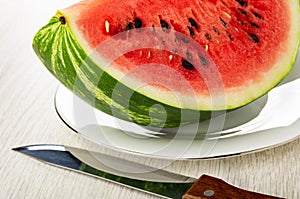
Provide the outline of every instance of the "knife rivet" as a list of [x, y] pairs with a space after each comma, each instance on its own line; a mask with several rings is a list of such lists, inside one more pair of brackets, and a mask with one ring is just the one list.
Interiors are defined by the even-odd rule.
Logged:
[[206, 190], [204, 193], [205, 196], [209, 197], [214, 195], [214, 191], [212, 190]]

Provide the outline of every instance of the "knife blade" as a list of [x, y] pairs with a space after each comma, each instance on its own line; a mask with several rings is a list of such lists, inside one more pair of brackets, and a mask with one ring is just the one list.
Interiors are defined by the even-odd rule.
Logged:
[[271, 199], [280, 198], [277, 197], [250, 191], [233, 186], [218, 178], [204, 174], [198, 179], [170, 172], [145, 165], [133, 162], [104, 154], [83, 149], [68, 146], [51, 144], [41, 144], [37, 145], [31, 145], [14, 148], [12, 150], [17, 151], [44, 162], [52, 165], [90, 175], [119, 184], [163, 197], [168, 198], [178, 198], [187, 199], [202, 198], [206, 199], [215, 198], [215, 199], [222, 198], [237, 198], [250, 199], [254, 198]]

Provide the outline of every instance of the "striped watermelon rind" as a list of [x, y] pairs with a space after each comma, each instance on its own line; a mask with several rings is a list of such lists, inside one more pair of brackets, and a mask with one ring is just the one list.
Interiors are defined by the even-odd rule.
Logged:
[[[135, 91], [121, 83], [104, 71], [96, 64], [92, 60], [83, 49], [74, 36], [70, 27], [68, 24], [62, 25], [60, 19], [63, 15], [59, 12], [52, 18], [49, 23], [40, 29], [35, 36], [33, 42], [33, 48], [35, 52], [46, 67], [57, 79], [75, 94], [94, 107], [106, 113], [121, 119], [134, 122], [141, 125], [168, 128], [205, 120], [211, 118], [212, 114], [218, 114], [219, 111], [202, 111], [178, 108], [152, 99]], [[125, 99], [131, 99], [128, 103]], [[160, 104], [160, 108], [155, 108]], [[219, 113], [224, 113], [221, 110]]]

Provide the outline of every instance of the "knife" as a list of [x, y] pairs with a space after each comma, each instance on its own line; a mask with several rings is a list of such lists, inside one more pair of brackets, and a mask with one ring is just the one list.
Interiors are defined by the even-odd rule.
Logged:
[[199, 179], [185, 176], [137, 163], [104, 154], [83, 149], [63, 145], [45, 144], [41, 144], [37, 145], [31, 145], [13, 148], [14, 151], [17, 151], [52, 165], [82, 173], [88, 174], [99, 178], [121, 184], [136, 189], [166, 198], [199, 199], [221, 199], [228, 198], [239, 199], [237, 198], [246, 199], [258, 198], [265, 199], [274, 199], [280, 197], [271, 196], [242, 189], [229, 184], [218, 178], [204, 174]]

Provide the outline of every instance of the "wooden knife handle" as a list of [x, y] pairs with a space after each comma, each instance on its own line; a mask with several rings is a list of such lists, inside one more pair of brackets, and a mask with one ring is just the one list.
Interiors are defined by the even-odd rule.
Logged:
[[277, 199], [280, 197], [276, 197], [258, 193], [245, 190], [239, 188], [231, 185], [220, 179], [210, 176], [206, 175], [202, 175], [194, 185], [184, 194], [182, 198], [185, 199], [227, 199], [225, 198], [232, 199]]

